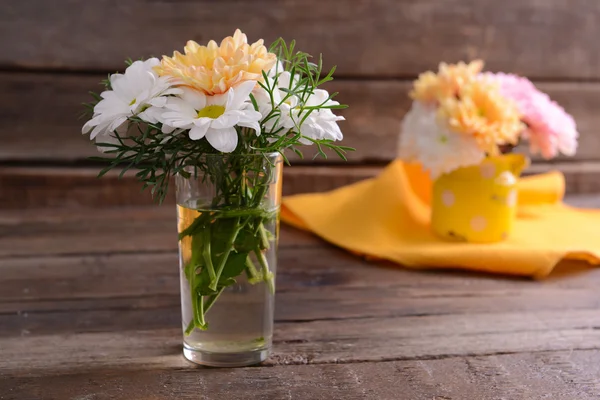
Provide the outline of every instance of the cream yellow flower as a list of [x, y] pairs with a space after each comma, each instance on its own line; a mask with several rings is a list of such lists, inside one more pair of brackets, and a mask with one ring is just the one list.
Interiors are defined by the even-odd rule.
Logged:
[[238, 29], [233, 35], [222, 40], [220, 46], [212, 40], [205, 47], [193, 41], [189, 41], [184, 49], [185, 55], [175, 51], [173, 57], [164, 56], [160, 66], [156, 67], [156, 72], [161, 76], [172, 76], [181, 84], [188, 86], [209, 95], [226, 93], [230, 88], [236, 86], [245, 81], [253, 80], [258, 81], [262, 79], [262, 72], [271, 69], [277, 60], [276, 55], [268, 52], [262, 39], [250, 45], [248, 44], [246, 35]]
[[468, 64], [461, 62], [457, 64], [452, 64], [440, 63], [437, 75], [431, 71], [420, 74], [418, 79], [414, 83], [414, 87], [410, 94], [411, 98], [418, 100], [424, 103], [439, 103], [445, 99], [456, 96], [461, 87], [471, 81], [477, 79], [477, 75], [481, 72], [484, 63], [480, 60], [476, 60]]
[[447, 122], [454, 131], [475, 137], [480, 147], [489, 154], [497, 154], [499, 145], [506, 144], [516, 144], [520, 133], [523, 128], [521, 117], [516, 104], [511, 100], [501, 95], [499, 86], [492, 82], [482, 79], [467, 81], [454, 96], [448, 97], [441, 101], [438, 115]]

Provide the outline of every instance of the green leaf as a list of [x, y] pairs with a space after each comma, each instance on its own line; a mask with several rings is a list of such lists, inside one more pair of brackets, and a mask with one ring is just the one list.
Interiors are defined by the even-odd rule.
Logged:
[[219, 286], [223, 286], [226, 282], [221, 283], [221, 279], [225, 281], [229, 278], [234, 278], [240, 275], [244, 271], [245, 267], [246, 258], [249, 256], [249, 252], [239, 253], [235, 252], [231, 252], [223, 270], [221, 277], [219, 281]]
[[260, 238], [254, 231], [251, 227], [246, 227], [239, 232], [235, 242], [234, 243], [234, 247], [237, 251], [242, 253], [246, 252], [246, 253], [251, 251], [257, 246], [260, 241]]

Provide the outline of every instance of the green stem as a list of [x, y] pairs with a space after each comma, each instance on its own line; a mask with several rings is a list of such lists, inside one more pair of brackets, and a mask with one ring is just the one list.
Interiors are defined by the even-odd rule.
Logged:
[[259, 224], [259, 229], [260, 245], [261, 249], [266, 250], [270, 249], [270, 245], [266, 230], [262, 221]]
[[240, 225], [240, 217], [237, 217], [235, 223], [235, 227], [232, 234], [226, 244], [225, 248], [226, 250], [221, 259], [217, 268], [216, 273], [215, 279], [211, 281], [209, 288], [216, 291], [218, 282], [231, 252], [234, 243], [243, 225]]
[[195, 271], [192, 271], [192, 276], [190, 280], [190, 291], [192, 299], [192, 303], [193, 317], [192, 321], [196, 327], [204, 330], [206, 327], [203, 308], [204, 307], [203, 302], [202, 296], [195, 290], [196, 284], [197, 275]]
[[275, 294], [275, 288], [274, 275], [269, 269], [268, 263], [264, 255], [258, 247], [254, 251], [254, 252], [262, 268], [263, 272], [263, 279], [267, 284], [269, 288], [271, 294]]
[[204, 297], [198, 294], [197, 293], [195, 297], [195, 301], [197, 304], [195, 311], [196, 311], [194, 316], [195, 320], [195, 325], [202, 330], [206, 330], [207, 326], [206, 325], [205, 318], [204, 301]]
[[248, 217], [252, 216], [261, 217], [270, 217], [273, 213], [260, 208], [245, 208], [243, 209], [239, 209], [227, 211], [221, 211], [215, 215], [215, 219], [224, 219], [236, 217]]
[[203, 245], [202, 254], [211, 282], [216, 279], [216, 275], [213, 264], [211, 254], [211, 228], [209, 223], [205, 228], [203, 232]]
[[248, 275], [248, 282], [251, 284], [255, 284], [262, 281], [262, 276], [257, 270], [249, 254], [246, 258], [245, 263], [246, 267], [246, 271]]
[[218, 298], [222, 293], [224, 291], [225, 287], [223, 287], [215, 294], [210, 296], [205, 306], [205, 314], [208, 312]]
[[192, 319], [188, 325], [185, 331], [185, 335], [188, 336], [189, 336], [194, 329], [195, 327], [195, 322], [193, 318]]

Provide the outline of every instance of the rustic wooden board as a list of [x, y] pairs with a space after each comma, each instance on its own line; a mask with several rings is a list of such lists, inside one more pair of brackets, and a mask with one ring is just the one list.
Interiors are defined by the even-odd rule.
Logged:
[[[600, 342], [597, 289], [600, 269], [585, 270], [575, 264], [572, 274], [542, 283], [520, 279], [499, 279], [482, 275], [422, 272], [378, 266], [312, 239], [309, 235], [294, 230], [283, 229], [278, 283], [276, 353], [271, 363], [319, 363], [388, 360], [502, 352], [572, 349], [596, 349]], [[141, 208], [137, 209], [108, 209], [95, 212], [84, 230], [79, 223], [87, 210], [22, 213], [21, 224], [15, 224], [15, 213], [2, 213], [5, 257], [0, 258], [0, 338], [0, 347], [12, 362], [7, 368], [12, 371], [27, 369], [35, 371], [46, 364], [53, 370], [83, 368], [78, 362], [89, 357], [96, 359], [95, 350], [114, 355], [100, 362], [106, 367], [137, 368], [139, 361], [125, 356], [133, 343], [148, 357], [155, 357], [156, 364], [176, 362], [178, 353], [170, 353], [179, 341], [178, 273], [173, 241], [165, 229], [154, 229], [160, 233], [151, 237], [151, 226], [159, 227], [167, 219], [162, 209]], [[32, 245], [27, 253], [13, 257], [19, 241], [30, 244], [48, 235], [57, 238], [49, 244], [54, 250], [71, 246], [69, 255], [54, 255], [46, 248]], [[22, 346], [40, 348], [46, 342], [48, 348], [35, 355], [36, 360], [14, 357]], [[134, 245], [125, 249], [130, 254], [118, 254], [131, 229], [144, 233]], [[73, 246], [74, 242], [88, 242], [101, 237], [95, 247]], [[151, 249], [151, 245], [160, 242], [170, 243], [162, 249]], [[82, 350], [78, 339], [90, 345]]]
[[570, 352], [546, 352], [531, 354], [516, 354], [391, 362], [309, 366], [297, 365], [227, 370], [196, 368], [162, 368], [133, 371], [98, 370], [94, 372], [42, 377], [15, 377], [0, 381], [0, 392], [5, 393], [6, 399], [44, 398], [61, 399], [106, 399], [110, 398], [145, 399], [179, 399], [186, 398], [247, 400], [250, 392], [254, 398], [277, 399], [318, 399], [361, 400], [365, 399], [398, 400], [427, 400], [472, 399], [475, 392], [479, 399], [542, 399], [550, 395], [560, 398], [594, 399], [600, 388], [598, 381], [598, 351], [574, 351]]
[[[0, 167], [0, 209], [16, 209], [49, 207], [58, 209], [62, 208], [128, 206], [142, 206], [155, 204], [148, 191], [140, 192], [141, 184], [136, 181], [133, 173], [127, 173], [122, 179], [118, 179], [119, 171], [111, 171], [101, 179], [97, 179], [98, 168], [82, 168], [70, 167], [66, 168], [40, 167]], [[365, 179], [375, 176], [382, 170], [383, 166], [355, 166], [350, 165], [332, 167], [314, 166], [284, 167], [283, 195], [329, 191]], [[566, 192], [572, 195], [587, 196], [595, 202], [593, 194], [600, 192], [600, 162], [585, 162], [579, 163], [535, 164], [525, 172], [529, 174], [542, 173], [551, 170], [560, 170], [566, 175]], [[164, 206], [170, 208], [174, 202], [174, 195], [172, 191], [165, 201]]]
[[123, 59], [162, 54], [181, 48], [189, 38], [203, 43], [232, 34], [235, 28], [242, 27], [253, 41], [262, 36], [269, 42], [280, 36], [297, 39], [299, 48], [312, 54], [325, 53], [328, 64], [338, 64], [340, 74], [348, 76], [399, 77], [412, 76], [437, 65], [439, 61], [453, 61], [477, 57], [486, 58], [493, 70], [515, 71], [539, 78], [599, 78], [599, 51], [595, 38], [599, 36], [600, 7], [597, 2], [582, 0], [511, 0], [500, 2], [488, 0], [475, 3], [465, 0], [452, 0], [441, 3], [437, 0], [349, 0], [344, 2], [319, 0], [276, 2], [264, 0], [250, 2], [168, 1], [131, 0], [117, 4], [110, 0], [87, 2], [68, 0], [53, 1], [35, 0], [26, 2], [4, 2], [0, 7], [0, 67], [111, 71], [123, 68]]
[[[452, 272], [419, 272], [365, 261], [322, 243], [317, 247], [281, 247], [279, 263], [276, 320], [282, 322], [336, 321], [346, 319], [402, 318], [483, 313], [556, 312], [595, 310], [600, 306], [600, 299], [596, 294], [600, 278], [600, 269], [590, 269], [583, 264], [565, 263], [562, 267], [569, 275], [542, 283], [521, 279], [513, 279]], [[0, 272], [4, 278], [0, 284], [0, 337], [20, 335], [33, 336], [73, 332], [97, 332], [173, 328], [179, 325], [179, 275], [175, 253], [159, 254], [144, 254], [10, 258], [0, 259]], [[564, 303], [555, 300], [564, 298], [570, 299]]]
[[[352, 331], [347, 325], [363, 327], [367, 332], [376, 332], [378, 328], [366, 328], [370, 324], [396, 331], [403, 326], [417, 326], [421, 322], [429, 320], [432, 324], [443, 324], [450, 335], [455, 328], [452, 324], [472, 324], [470, 319], [494, 313], [501, 324], [508, 324], [514, 329], [531, 328], [531, 317], [539, 315], [568, 315], [560, 318], [566, 326], [575, 329], [594, 329], [597, 324], [593, 318], [587, 319], [600, 305], [600, 301], [595, 294], [598, 283], [598, 275], [593, 276], [587, 288], [574, 289], [558, 287], [540, 288], [537, 282], [519, 286], [505, 282], [505, 288], [485, 291], [483, 283], [471, 290], [455, 290], [451, 288], [436, 290], [424, 289], [422, 295], [405, 288], [390, 286], [380, 289], [350, 286], [345, 284], [313, 285], [306, 281], [307, 286], [301, 289], [286, 287], [288, 275], [281, 271], [278, 281], [276, 318], [277, 326], [289, 328], [281, 339], [292, 343], [302, 341], [303, 329], [330, 330], [339, 326], [349, 335]], [[178, 337], [180, 329], [180, 308], [177, 281], [169, 295], [163, 294], [166, 284], [156, 289], [156, 294], [150, 292], [158, 285], [150, 285], [119, 296], [106, 289], [95, 289], [82, 295], [85, 285], [56, 299], [50, 296], [33, 300], [0, 301], [0, 338], [20, 336], [29, 338], [76, 333], [115, 332], [136, 332], [142, 330], [169, 329], [170, 335]], [[398, 282], [402, 279], [415, 287], [419, 279], [399, 269], [388, 278], [388, 282]], [[48, 290], [70, 289], [57, 280], [46, 280]], [[177, 273], [176, 263], [163, 264], [163, 269]], [[363, 275], [372, 274], [377, 265], [363, 267]], [[33, 289], [45, 283], [34, 279], [26, 286]], [[513, 319], [526, 319], [528, 324], [519, 326]], [[138, 287], [157, 274], [139, 279]], [[557, 302], [556, 298], [569, 298], [568, 302]], [[461, 284], [457, 280], [448, 279], [449, 284]], [[303, 323], [299, 331], [291, 328]], [[281, 264], [287, 270], [290, 264]]]
[[[176, 251], [175, 226], [175, 210], [169, 205], [150, 207], [120, 207], [99, 209], [81, 208], [34, 209], [17, 212], [9, 209], [0, 212], [0, 257], [21, 257], [47, 255], [64, 255], [79, 254], [104, 255], [137, 252], [149, 252], [156, 253]], [[313, 246], [320, 242], [315, 238], [282, 224], [280, 246], [288, 247]], [[597, 195], [567, 196], [567, 203], [590, 208], [600, 208], [600, 199]]]
[[[0, 161], [25, 162], [39, 161], [64, 162], [80, 161], [99, 154], [86, 137], [80, 133], [84, 121], [78, 118], [84, 108], [80, 104], [90, 100], [87, 91], [103, 89], [97, 83], [105, 77], [101, 75], [90, 75], [11, 73], [0, 73], [0, 91], [4, 93], [0, 103], [0, 142]], [[339, 100], [351, 106], [341, 112], [347, 120], [339, 124], [345, 134], [344, 144], [358, 149], [347, 156], [351, 163], [373, 162], [378, 163], [387, 162], [395, 157], [401, 119], [411, 105], [407, 94], [411, 85], [410, 81], [380, 81], [337, 80], [328, 85], [331, 92], [340, 92]], [[600, 83], [566, 83], [552, 82], [538, 85], [576, 117], [581, 134], [579, 151], [574, 158], [563, 157], [559, 160], [600, 160], [600, 136], [598, 132], [600, 117], [597, 111], [600, 107]], [[311, 163], [312, 153], [307, 147], [305, 161], [290, 157], [295, 163]], [[318, 162], [340, 163], [340, 159], [334, 155], [327, 160]]]
[[[304, 323], [277, 323], [274, 334], [274, 352], [268, 363], [272, 365], [370, 362], [486, 355], [490, 354], [571, 350], [600, 350], [600, 330], [595, 328], [600, 322], [596, 310], [572, 311], [557, 319], [557, 312], [502, 313], [393, 318], [321, 320]], [[163, 367], [180, 368], [184, 362], [181, 358], [181, 329], [155, 329], [115, 332], [73, 333], [56, 335], [7, 337], [0, 340], [3, 357], [0, 373], [41, 375], [114, 368], [126, 370]], [[27, 349], [37, 349], [33, 353]]]
[[[56, 167], [0, 167], [0, 209], [10, 208], [15, 209], [49, 207], [57, 208], [74, 207], [101, 207], [156, 204], [148, 190], [141, 192], [141, 185], [135, 178], [135, 172], [127, 173], [122, 179], [118, 179], [119, 171], [111, 171], [100, 179], [96, 178], [100, 168]], [[375, 176], [382, 167], [331, 167], [285, 166], [284, 170], [283, 195], [289, 195], [310, 192], [326, 191]], [[166, 208], [175, 203], [174, 192], [171, 190], [165, 201]], [[600, 162], [597, 170], [600, 174]]]
[[550, 392], [565, 398], [592, 399], [598, 393], [600, 365], [599, 269], [589, 269], [581, 264], [563, 264], [563, 271], [542, 282], [464, 273], [411, 271], [365, 261], [319, 241], [304, 232], [283, 228], [279, 263], [274, 354], [262, 367], [224, 370], [198, 368], [182, 359], [175, 240], [169, 239], [173, 215], [168, 206], [135, 208], [9, 210], [0, 213], [0, 398], [12, 399], [45, 398], [55, 399], [154, 398], [247, 398], [249, 392], [261, 398], [425, 399], [480, 398], [537, 398]]
[[[29, 210], [26, 219], [16, 215], [11, 211], [0, 213], [0, 258], [11, 257], [27, 258], [43, 255], [76, 255], [87, 254], [93, 257], [120, 254], [148, 252], [154, 255], [177, 250], [175, 211], [171, 206], [159, 207], [131, 208], [94, 210], [82, 209]], [[313, 246], [321, 242], [316, 237], [305, 234], [283, 224], [281, 228], [280, 247], [291, 247]]]

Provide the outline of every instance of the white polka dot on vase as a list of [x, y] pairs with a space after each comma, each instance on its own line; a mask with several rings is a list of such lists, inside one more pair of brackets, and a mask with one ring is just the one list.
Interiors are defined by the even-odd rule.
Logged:
[[485, 217], [481, 216], [476, 216], [471, 219], [470, 224], [472, 230], [476, 232], [480, 232], [484, 230], [487, 226], [487, 221]]
[[491, 179], [495, 176], [496, 168], [494, 164], [490, 163], [483, 163], [480, 167], [481, 176], [485, 179]]
[[517, 180], [515, 176], [510, 172], [508, 171], [504, 171], [496, 178], [495, 183], [502, 186], [511, 186], [515, 184], [516, 184]]
[[510, 207], [514, 207], [517, 203], [517, 191], [514, 189], [508, 193], [506, 200], [506, 204]]
[[450, 190], [444, 190], [441, 197], [442, 198], [442, 202], [446, 207], [450, 207], [454, 205], [455, 201], [455, 197], [454, 193]]

